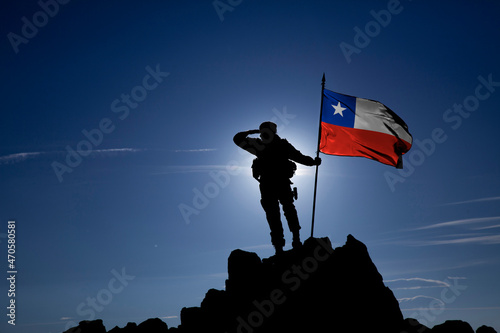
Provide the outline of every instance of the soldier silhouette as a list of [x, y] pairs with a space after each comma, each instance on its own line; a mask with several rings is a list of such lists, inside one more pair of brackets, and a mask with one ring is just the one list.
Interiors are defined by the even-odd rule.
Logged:
[[[294, 205], [294, 194], [290, 185], [293, 184], [290, 180], [296, 169], [296, 165], [293, 161], [309, 166], [320, 165], [322, 160], [318, 157], [314, 159], [304, 155], [290, 144], [286, 139], [280, 138], [277, 134], [277, 125], [272, 122], [263, 122], [258, 129], [237, 133], [233, 139], [236, 145], [257, 157], [253, 162], [252, 167], [253, 177], [260, 183], [261, 201], [271, 232], [271, 240], [277, 254], [282, 253], [285, 242], [283, 227], [281, 222], [279, 202], [281, 203], [289, 228], [293, 235], [292, 248], [297, 248], [301, 246], [300, 235], [300, 226], [296, 209]], [[253, 134], [260, 134], [260, 138], [249, 138]]]

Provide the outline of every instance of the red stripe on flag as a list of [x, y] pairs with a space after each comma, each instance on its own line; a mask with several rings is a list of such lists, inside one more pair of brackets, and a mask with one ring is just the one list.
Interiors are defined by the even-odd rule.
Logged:
[[372, 159], [388, 165], [397, 166], [399, 158], [397, 151], [403, 154], [410, 150], [411, 145], [407, 142], [389, 134], [374, 131], [344, 127], [321, 122], [321, 132], [320, 151], [327, 154], [345, 156], [351, 156], [364, 157]]

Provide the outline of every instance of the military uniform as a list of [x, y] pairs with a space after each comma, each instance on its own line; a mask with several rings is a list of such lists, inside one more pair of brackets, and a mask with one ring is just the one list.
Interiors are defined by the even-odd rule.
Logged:
[[[293, 247], [300, 246], [300, 226], [296, 210], [293, 202], [294, 196], [291, 186], [292, 182], [290, 180], [296, 169], [296, 165], [292, 161], [309, 166], [320, 164], [320, 159], [316, 160], [311, 157], [304, 155], [296, 149], [285, 139], [279, 137], [274, 130], [265, 132], [265, 127], [263, 122], [260, 131], [255, 130], [237, 133], [234, 137], [233, 141], [241, 148], [249, 152], [257, 157], [254, 161], [252, 167], [253, 177], [260, 182], [261, 204], [265, 212], [268, 223], [271, 230], [271, 241], [277, 252], [281, 252], [285, 243], [283, 227], [281, 221], [279, 204], [281, 203], [289, 228], [293, 235]], [[261, 132], [261, 138], [249, 138], [248, 135]], [[263, 136], [263, 126], [264, 128], [264, 139]]]

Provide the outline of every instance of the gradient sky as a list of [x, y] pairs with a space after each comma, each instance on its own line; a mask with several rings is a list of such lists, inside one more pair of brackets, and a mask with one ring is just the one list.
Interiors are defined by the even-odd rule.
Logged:
[[[232, 143], [234, 133], [255, 128], [264, 120], [276, 121], [279, 133], [307, 155], [314, 156], [316, 149], [322, 73], [326, 74], [326, 89], [383, 102], [407, 122], [415, 142], [402, 171], [367, 159], [321, 155], [314, 236], [329, 237], [336, 247], [344, 244], [348, 233], [365, 243], [376, 266], [398, 299], [405, 317], [413, 317], [430, 327], [452, 318], [468, 321], [474, 329], [484, 324], [500, 329], [500, 155], [498, 150], [500, 113], [500, 3], [493, 1], [236, 1], [220, 0], [218, 13], [212, 1], [73, 1], [55, 6], [53, 0], [2, 2], [1, 37], [2, 116], [0, 136], [0, 214], [1, 268], [6, 276], [7, 221], [14, 218], [17, 228], [17, 327], [9, 326], [3, 313], [0, 332], [57, 333], [82, 320], [102, 318], [107, 329], [160, 316], [170, 327], [179, 325], [181, 307], [199, 306], [208, 288], [223, 289], [227, 273], [227, 256], [238, 247], [267, 257], [273, 254], [267, 223], [259, 202], [258, 187], [250, 172], [251, 157]], [[298, 209], [303, 240], [310, 235], [314, 168], [300, 167], [293, 181], [299, 189]], [[8, 304], [6, 279], [0, 283], [2, 309]], [[286, 232], [287, 249], [292, 235]]]

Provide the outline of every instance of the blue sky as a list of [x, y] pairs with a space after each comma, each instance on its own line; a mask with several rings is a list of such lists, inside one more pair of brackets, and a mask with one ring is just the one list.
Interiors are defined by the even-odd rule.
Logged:
[[[220, 1], [216, 10], [212, 1], [70, 1], [40, 1], [2, 3], [2, 111], [0, 155], [0, 238], [2, 251], [7, 251], [8, 220], [16, 220], [16, 303], [16, 327], [0, 322], [1, 332], [60, 332], [80, 320], [102, 318], [107, 329], [159, 316], [170, 326], [178, 326], [181, 307], [198, 306], [209, 288], [224, 289], [228, 255], [236, 247], [256, 252], [262, 257], [272, 256], [268, 227], [259, 202], [258, 184], [250, 177], [251, 157], [232, 143], [234, 133], [255, 128], [266, 119], [278, 123], [278, 132], [306, 155], [314, 156], [316, 149], [322, 73], [326, 74], [326, 89], [383, 102], [405, 120], [415, 141], [412, 149], [404, 158], [405, 168], [401, 171], [367, 159], [321, 155], [314, 236], [329, 236], [335, 246], [342, 246], [350, 233], [368, 246], [372, 259], [399, 301], [405, 317], [413, 317], [431, 327], [448, 319], [467, 320], [475, 329], [484, 323], [500, 330], [500, 208], [500, 155], [496, 144], [500, 138], [496, 125], [500, 121], [499, 4], [492, 1], [353, 1]], [[299, 189], [298, 209], [303, 240], [310, 234], [314, 168], [300, 167], [293, 181]], [[8, 284], [3, 280], [1, 303], [8, 306]], [[3, 260], [0, 266], [6, 275], [7, 261]]]

